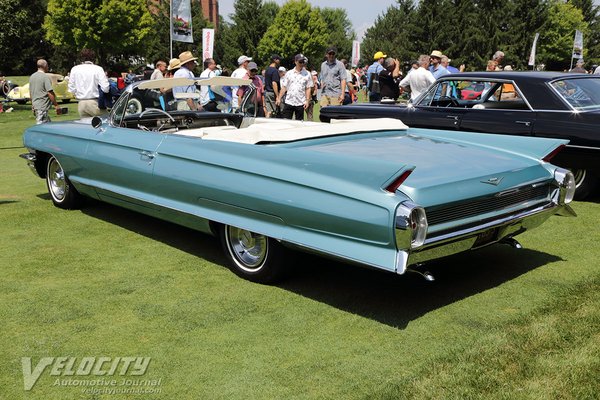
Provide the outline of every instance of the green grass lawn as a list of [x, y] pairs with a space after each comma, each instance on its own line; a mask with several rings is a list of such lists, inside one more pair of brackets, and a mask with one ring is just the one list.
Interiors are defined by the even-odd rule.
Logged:
[[[522, 251], [499, 245], [430, 264], [427, 269], [438, 279], [430, 284], [416, 275], [396, 276], [302, 255], [289, 262], [295, 270], [286, 282], [272, 287], [245, 282], [228, 271], [216, 238], [95, 201], [80, 211], [64, 211], [52, 206], [43, 181], [33, 176], [21, 158], [21, 133], [35, 122], [28, 106], [15, 106], [13, 114], [0, 114], [0, 316], [0, 399], [98, 399], [103, 398], [210, 399], [600, 399], [600, 248], [600, 199], [573, 204], [579, 218], [553, 217], [540, 228], [520, 236]], [[158, 394], [86, 395], [81, 387], [61, 387], [56, 380], [99, 378], [53, 375], [48, 367], [32, 390], [25, 392], [21, 357], [32, 357], [34, 366], [42, 357], [152, 357], [143, 379], [160, 381]], [[76, 104], [70, 104], [70, 113], [54, 120], [76, 117]]]

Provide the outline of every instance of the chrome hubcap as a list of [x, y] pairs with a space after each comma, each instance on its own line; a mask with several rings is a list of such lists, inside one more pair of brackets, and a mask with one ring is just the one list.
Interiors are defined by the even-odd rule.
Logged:
[[229, 226], [226, 228], [227, 242], [229, 247], [240, 268], [249, 272], [255, 272], [261, 268], [268, 252], [268, 241], [265, 236], [242, 229]]
[[65, 178], [64, 173], [60, 165], [56, 160], [52, 160], [49, 166], [48, 171], [48, 178], [49, 188], [53, 197], [58, 201], [62, 201], [64, 199], [66, 191], [66, 182]]

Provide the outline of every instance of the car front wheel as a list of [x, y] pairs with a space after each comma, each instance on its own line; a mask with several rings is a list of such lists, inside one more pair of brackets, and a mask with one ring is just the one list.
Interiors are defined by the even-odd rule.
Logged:
[[284, 248], [279, 242], [266, 236], [243, 229], [227, 225], [221, 227], [220, 232], [220, 239], [231, 270], [237, 275], [248, 280], [259, 283], [272, 283], [282, 278], [285, 272], [285, 268], [283, 264], [284, 256]]
[[57, 207], [65, 209], [74, 209], [79, 207], [82, 200], [81, 196], [74, 187], [66, 175], [59, 161], [52, 155], [47, 162], [46, 180], [48, 191], [51, 197], [53, 204]]

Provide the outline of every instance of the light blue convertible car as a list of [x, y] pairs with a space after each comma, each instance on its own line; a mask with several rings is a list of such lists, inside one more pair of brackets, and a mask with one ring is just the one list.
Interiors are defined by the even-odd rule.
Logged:
[[[286, 272], [286, 252], [291, 247], [399, 274], [418, 269], [413, 266], [435, 259], [500, 242], [520, 247], [514, 236], [537, 226], [554, 214], [575, 215], [569, 205], [575, 189], [573, 174], [548, 162], [568, 142], [560, 140], [409, 128], [397, 119], [344, 120], [321, 123], [255, 118], [254, 88], [245, 80], [220, 77], [196, 81], [182, 79], [136, 82], [125, 91], [107, 118], [35, 125], [24, 132], [24, 144], [30, 151], [22, 156], [38, 176], [45, 179], [53, 204], [66, 210], [78, 207], [86, 196], [219, 236], [233, 273], [256, 282], [273, 282]], [[170, 95], [172, 86], [196, 85], [217, 99], [217, 112], [177, 110], [186, 99]], [[241, 109], [229, 112], [230, 86], [246, 88]]]

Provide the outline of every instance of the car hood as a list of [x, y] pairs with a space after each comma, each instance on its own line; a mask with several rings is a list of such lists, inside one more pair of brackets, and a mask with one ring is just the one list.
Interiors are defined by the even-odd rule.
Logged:
[[[425, 206], [437, 205], [441, 202], [456, 201], [469, 197], [478, 196], [495, 193], [526, 183], [550, 179], [551, 175], [538, 159], [513, 152], [482, 145], [428, 137], [412, 134], [410, 129], [406, 134], [340, 141], [309, 146], [311, 150], [343, 154], [374, 159], [381, 161], [395, 161], [400, 165], [413, 165], [417, 167], [399, 189], [415, 201]], [[558, 146], [562, 142], [556, 141]]]

